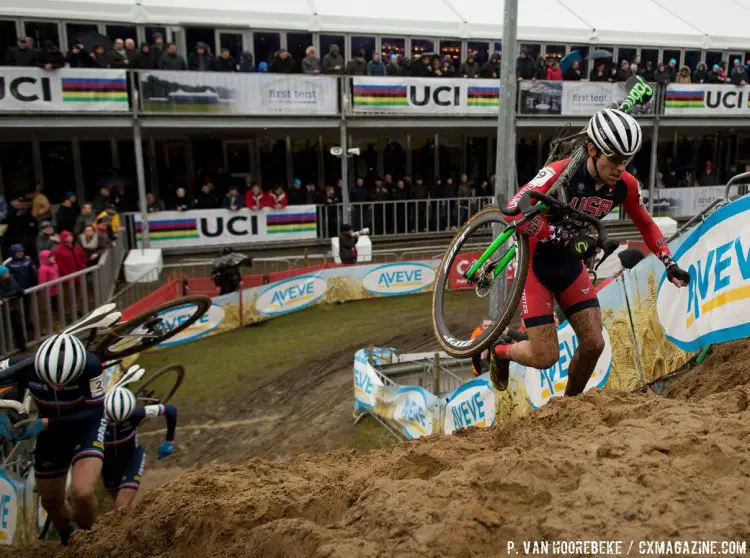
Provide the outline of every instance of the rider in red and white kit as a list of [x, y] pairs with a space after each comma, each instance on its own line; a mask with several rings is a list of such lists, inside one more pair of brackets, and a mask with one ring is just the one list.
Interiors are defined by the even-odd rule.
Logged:
[[[560, 222], [553, 213], [540, 215], [518, 227], [521, 232], [529, 236], [530, 253], [528, 274], [522, 299], [522, 316], [527, 329], [528, 340], [514, 343], [509, 338], [501, 338], [491, 354], [491, 377], [496, 389], [507, 389], [510, 361], [538, 369], [551, 368], [560, 357], [554, 317], [554, 299], [558, 302], [580, 341], [568, 369], [568, 381], [565, 394], [571, 396], [582, 393], [604, 348], [600, 308], [596, 293], [580, 255], [572, 249], [572, 239], [578, 237], [585, 228], [583, 223]], [[642, 145], [642, 130], [634, 118], [618, 110], [605, 108], [594, 115], [588, 125], [587, 164], [573, 175], [566, 187], [567, 198], [572, 207], [601, 219], [620, 204], [640, 232], [651, 251], [659, 257], [666, 267], [668, 279], [679, 288], [688, 284], [690, 275], [675, 264], [665, 240], [644, 206], [638, 180], [624, 169]], [[509, 209], [514, 209], [527, 191], [547, 193], [573, 159], [552, 162], [519, 191], [509, 204]], [[507, 221], [519, 220], [520, 216], [507, 219]]]

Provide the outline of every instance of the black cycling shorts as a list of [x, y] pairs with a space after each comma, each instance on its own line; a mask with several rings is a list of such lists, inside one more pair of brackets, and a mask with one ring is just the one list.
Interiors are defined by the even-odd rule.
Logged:
[[42, 479], [50, 479], [65, 476], [69, 468], [79, 460], [85, 458], [104, 459], [104, 439], [106, 427], [106, 420], [103, 416], [100, 421], [58, 432], [42, 432], [37, 438], [34, 459], [35, 476]]
[[137, 490], [139, 489], [144, 470], [146, 459], [146, 454], [145, 450], [141, 445], [134, 450], [124, 453], [117, 454], [108, 452], [105, 458], [102, 472], [102, 476], [105, 487], [109, 492], [116, 492], [121, 489], [126, 488]]

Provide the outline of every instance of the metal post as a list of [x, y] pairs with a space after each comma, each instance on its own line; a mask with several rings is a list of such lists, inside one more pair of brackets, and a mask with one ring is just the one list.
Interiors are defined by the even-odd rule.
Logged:
[[142, 226], [142, 248], [150, 248], [146, 195], [144, 163], [140, 122], [139, 123], [138, 112], [139, 94], [134, 73], [131, 80], [132, 84], [132, 93], [133, 105], [132, 109], [133, 119], [133, 128], [134, 148], [136, 167], [140, 214]]
[[341, 89], [341, 104], [340, 135], [340, 147], [342, 151], [341, 158], [341, 177], [343, 184], [341, 193], [343, 206], [343, 221], [338, 225], [347, 224], [351, 224], [352, 220], [351, 209], [351, 205], [349, 197], [349, 185], [348, 154], [348, 138], [346, 122], [346, 111], [348, 104], [348, 98], [346, 85], [348, 78], [340, 77]]
[[658, 167], [657, 164], [658, 144], [659, 132], [659, 116], [657, 115], [654, 120], [652, 135], [652, 146], [651, 146], [649, 178], [649, 213], [653, 215], [653, 210], [654, 200], [656, 197], [657, 182], [656, 177]]
[[[515, 138], [515, 116], [517, 83], [515, 72], [515, 61], [517, 46], [517, 26], [518, 0], [505, 0], [504, 9], [503, 36], [503, 56], [501, 62], [501, 73], [499, 97], [499, 109], [497, 131], [497, 149], [495, 169], [495, 196], [498, 204], [502, 205], [512, 198], [515, 192], [515, 157], [516, 153]], [[494, 281], [490, 299], [489, 313], [492, 320], [497, 317], [497, 311], [505, 296], [506, 283], [504, 274]], [[496, 235], [500, 233], [499, 227], [495, 226], [492, 234]]]

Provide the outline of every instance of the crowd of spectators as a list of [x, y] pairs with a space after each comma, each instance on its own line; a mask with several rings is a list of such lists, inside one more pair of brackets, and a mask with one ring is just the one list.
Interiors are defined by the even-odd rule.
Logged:
[[[51, 41], [46, 41], [36, 50], [30, 37], [18, 37], [17, 46], [9, 49], [3, 64], [18, 66], [38, 66], [49, 70], [68, 66], [78, 68], [156, 69], [229, 72], [292, 73], [309, 74], [468, 78], [500, 78], [501, 52], [493, 52], [487, 61], [480, 64], [471, 52], [462, 63], [450, 54], [423, 53], [414, 57], [392, 54], [386, 60], [378, 53], [367, 53], [360, 48], [348, 62], [341, 53], [339, 45], [333, 44], [321, 59], [315, 47], [309, 46], [302, 61], [295, 61], [287, 49], [281, 48], [268, 59], [255, 65], [251, 52], [243, 51], [237, 57], [226, 48], [221, 48], [217, 56], [205, 42], [197, 42], [186, 59], [178, 51], [175, 43], [165, 43], [162, 33], [154, 33], [151, 43], [143, 42], [138, 49], [133, 38], [115, 38], [108, 51], [103, 45], [95, 45], [90, 53], [81, 41], [73, 44], [65, 55]], [[703, 63], [698, 64], [693, 72], [686, 64], [678, 68], [677, 60], [673, 58], [657, 64], [642, 61], [640, 55], [631, 61], [623, 59], [617, 65], [610, 59], [593, 60], [587, 76], [582, 70], [579, 61], [562, 71], [559, 55], [540, 55], [535, 59], [523, 48], [516, 62], [516, 76], [518, 80], [553, 80], [570, 81], [585, 80], [605, 82], [625, 81], [632, 75], [640, 75], [649, 81], [660, 83], [699, 83], [747, 85], [750, 72], [750, 58], [744, 64], [739, 58], [729, 61], [722, 61], [709, 68]]]

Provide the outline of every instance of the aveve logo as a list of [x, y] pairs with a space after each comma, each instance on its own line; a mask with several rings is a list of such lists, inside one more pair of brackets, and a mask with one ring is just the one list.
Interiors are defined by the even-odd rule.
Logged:
[[389, 264], [377, 267], [371, 271], [363, 278], [362, 283], [365, 289], [372, 293], [383, 295], [401, 295], [419, 291], [432, 284], [435, 279], [435, 272], [430, 265], [414, 263], [406, 263], [402, 264]]
[[268, 315], [280, 315], [306, 307], [314, 303], [325, 294], [328, 282], [316, 275], [303, 275], [274, 284], [261, 293], [256, 302], [256, 307], [259, 312]]
[[657, 310], [660, 321], [671, 341], [685, 351], [695, 351], [705, 344], [734, 340], [750, 335], [750, 314], [747, 310], [750, 304], [750, 197], [745, 197], [722, 208], [710, 216], [687, 237], [674, 256], [675, 261], [690, 274], [690, 284], [685, 288], [678, 289], [663, 277], [659, 287], [657, 299]]
[[460, 429], [471, 427], [487, 427], [494, 424], [495, 412], [495, 392], [486, 374], [464, 384], [451, 395], [446, 404], [445, 410], [444, 433], [451, 434]]
[[[166, 347], [178, 345], [198, 339], [208, 334], [218, 327], [223, 321], [225, 313], [223, 307], [216, 304], [212, 304], [207, 312], [202, 315], [198, 320], [185, 330], [163, 342], [158, 345], [160, 347]], [[193, 305], [184, 305], [159, 314], [159, 316], [163, 321], [165, 328], [170, 330], [184, 323], [187, 319], [193, 315], [195, 306]]]

